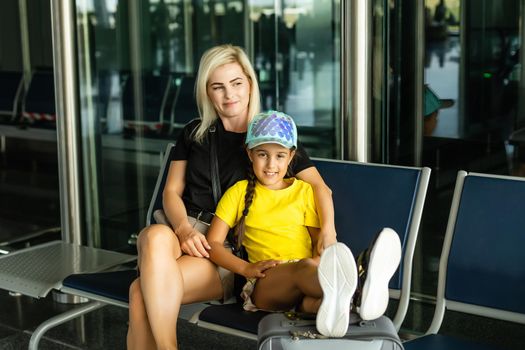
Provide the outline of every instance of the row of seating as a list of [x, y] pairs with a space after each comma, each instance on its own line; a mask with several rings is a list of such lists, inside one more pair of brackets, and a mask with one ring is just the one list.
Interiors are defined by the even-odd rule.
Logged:
[[[130, 72], [121, 72], [119, 77], [121, 88], [119, 97], [121, 105], [123, 130], [124, 134], [128, 135], [139, 132], [145, 136], [167, 136], [171, 135], [192, 119], [198, 116], [198, 112], [193, 94], [195, 80], [194, 76], [177, 73], [162, 75], [157, 75], [150, 73], [145, 73], [141, 76], [140, 81], [143, 94], [142, 111], [137, 111], [135, 100], [135, 78]], [[24, 78], [22, 72], [8, 71], [0, 71], [0, 123], [41, 128], [56, 129], [55, 91], [53, 70], [37, 70], [32, 73], [28, 86], [24, 89]], [[101, 84], [111, 84], [108, 73], [100, 75], [98, 104], [103, 104], [106, 100], [106, 105], [100, 110], [102, 124], [106, 121], [105, 115], [108, 111], [109, 96], [101, 96], [105, 93], [109, 94], [111, 89], [103, 92]]]
[[[333, 191], [338, 238], [350, 246], [356, 252], [364, 249], [382, 227], [391, 227], [398, 232], [403, 243], [404, 257], [399, 270], [391, 281], [391, 295], [400, 301], [394, 320], [399, 328], [406, 314], [410, 293], [412, 259], [430, 172], [429, 168], [416, 168], [388, 166], [330, 160], [316, 159], [316, 165]], [[129, 285], [136, 276], [136, 271], [131, 268], [121, 271], [95, 273], [77, 274], [55, 275], [53, 286], [59, 285], [59, 291], [89, 298], [92, 303], [81, 307], [76, 315], [80, 314], [82, 310], [90, 311], [104, 303], [127, 307]], [[207, 305], [203, 313], [195, 317], [199, 325], [218, 329], [247, 337], [256, 338], [258, 321], [265, 313], [244, 313], [239, 303], [228, 305]], [[153, 212], [162, 209], [162, 192], [173, 150], [173, 144], [169, 144], [147, 215], [147, 224], [155, 223]], [[37, 343], [44, 332], [51, 327], [71, 319], [71, 312], [62, 316], [58, 316], [43, 324], [33, 333], [33, 342]], [[15, 290], [23, 294], [28, 294], [25, 284], [22, 289], [9, 281], [17, 280], [16, 274], [3, 277], [0, 275], [0, 288]], [[3, 271], [3, 264], [8, 265], [12, 257], [0, 257], [0, 272]], [[35, 254], [36, 248], [29, 253]]]
[[[128, 71], [119, 72], [119, 100], [124, 136], [129, 137], [139, 134], [145, 137], [172, 139], [185, 124], [194, 118], [198, 117], [198, 111], [194, 96], [195, 76], [183, 73], [160, 74], [142, 73], [139, 83], [143, 94], [141, 104], [136, 103], [135, 93], [137, 81], [134, 75]], [[0, 124], [9, 124], [24, 127], [56, 129], [56, 119], [54, 79], [52, 70], [35, 70], [32, 75], [25, 93], [23, 72], [0, 71]], [[110, 111], [111, 95], [111, 72], [101, 72], [97, 77], [97, 96], [95, 100], [98, 107], [97, 112], [101, 118], [102, 130], [107, 125]], [[332, 150], [332, 128], [308, 127], [300, 127], [305, 147], [318, 147], [320, 143], [325, 144], [327, 150]], [[137, 105], [141, 106], [142, 111], [137, 110]]]
[[[521, 250], [525, 242], [525, 217], [520, 209], [525, 195], [525, 179], [516, 177], [492, 175], [459, 171], [457, 176], [454, 194], [440, 260], [436, 307], [431, 325], [424, 336], [405, 343], [405, 350], [427, 350], [460, 349], [493, 350], [506, 348], [501, 345], [485, 344], [475, 339], [467, 339], [438, 334], [448, 311], [452, 311], [520, 324], [525, 324], [525, 304], [522, 299], [525, 292], [525, 257]], [[499, 339], [505, 338], [506, 334], [499, 334]]]
[[143, 103], [143, 114], [137, 112], [136, 109], [134, 92], [135, 82], [132, 75], [128, 75], [123, 78], [125, 81], [122, 88], [122, 114], [125, 133], [140, 133], [147, 137], [171, 136], [179, 130], [188, 122], [194, 118], [198, 117], [198, 111], [194, 96], [195, 77], [191, 75], [175, 74], [166, 75], [156, 75], [148, 74], [141, 77], [142, 89], [144, 94]]
[[[174, 139], [185, 124], [199, 115], [194, 96], [195, 77], [184, 73], [156, 74], [145, 72], [138, 78], [129, 71], [117, 72], [99, 72], [95, 79], [96, 85], [94, 102], [100, 121], [100, 129], [107, 138], [108, 145], [123, 145], [116, 137], [128, 140], [138, 135], [153, 143], [154, 150], [159, 141], [170, 140]], [[22, 72], [12, 72], [0, 71], [0, 135], [20, 137], [25, 139], [56, 140], [56, 119], [54, 77], [52, 70], [36, 70], [32, 75], [26, 90]], [[302, 144], [310, 151], [315, 149], [318, 154], [328, 157], [333, 156], [333, 128], [299, 126]], [[111, 96], [116, 74], [118, 78], [118, 96]], [[141, 103], [137, 103], [136, 98], [137, 83], [143, 95]], [[149, 152], [152, 147], [145, 147], [144, 151]], [[319, 153], [322, 148], [324, 153]]]
[[[436, 312], [428, 335], [404, 344], [406, 349], [490, 349], [473, 340], [460, 340], [438, 334], [446, 310], [452, 310], [525, 324], [525, 305], [520, 301], [525, 292], [525, 258], [523, 254], [525, 218], [519, 209], [525, 194], [525, 180], [520, 178], [470, 173], [459, 171], [441, 257]], [[430, 174], [429, 168], [406, 167], [321, 159], [314, 159], [316, 165], [333, 192], [338, 239], [357, 251], [365, 249], [377, 231], [383, 227], [392, 227], [400, 236], [403, 249], [403, 257], [399, 268], [390, 283], [390, 297], [398, 300], [396, 309], [390, 314], [398, 331], [406, 315], [410, 297], [413, 257]], [[89, 303], [45, 322], [34, 331], [31, 341], [32, 348], [36, 348], [41, 337], [49, 328], [105, 305], [127, 306], [129, 285], [136, 276], [136, 270], [129, 269], [107, 272], [80, 271], [71, 275], [55, 276], [54, 287], [62, 292], [91, 299]], [[200, 326], [249, 338], [256, 339], [258, 322], [266, 313], [244, 313], [240, 303], [224, 305], [201, 305], [202, 311], [194, 315], [191, 321]], [[173, 148], [169, 144], [152, 198], [147, 217], [148, 224], [154, 222], [153, 212], [162, 209], [161, 197]], [[5, 280], [11, 281], [17, 277], [0, 275], [0, 287], [7, 289]], [[2, 266], [14, 259], [8, 255], [0, 258], [0, 271], [5, 271]]]
[[24, 78], [22, 72], [12, 71], [4, 71], [0, 72], [0, 122], [7, 124], [23, 125], [34, 124], [43, 127], [47, 127], [54, 128], [56, 120], [54, 80], [53, 71], [49, 70], [38, 70], [33, 73], [29, 82], [27, 92], [24, 86]]

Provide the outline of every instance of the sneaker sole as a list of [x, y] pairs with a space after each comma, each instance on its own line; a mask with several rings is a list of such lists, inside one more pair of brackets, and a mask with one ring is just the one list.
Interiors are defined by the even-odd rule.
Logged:
[[397, 269], [401, 258], [401, 244], [398, 236], [396, 232], [389, 228], [384, 228], [377, 238], [372, 249], [368, 266], [367, 277], [363, 286], [359, 311], [360, 317], [364, 320], [370, 320], [377, 319], [385, 313], [389, 300], [389, 289], [388, 287], [390, 279]]
[[323, 293], [323, 298], [317, 314], [316, 323], [318, 332], [325, 336], [334, 337], [341, 337], [346, 334], [349, 324], [350, 304], [357, 285], [357, 268], [352, 254], [349, 248], [345, 245], [341, 243], [335, 243], [324, 250], [319, 263], [318, 272], [318, 277]]

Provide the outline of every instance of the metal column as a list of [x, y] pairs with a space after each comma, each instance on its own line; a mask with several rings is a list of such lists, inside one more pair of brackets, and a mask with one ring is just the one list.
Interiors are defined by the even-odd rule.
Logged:
[[74, 0], [51, 0], [53, 51], [53, 56], [57, 120], [57, 135], [60, 193], [62, 239], [66, 242], [77, 244], [82, 244], [82, 213], [80, 209], [79, 133], [78, 123], [79, 119], [76, 72], [76, 60], [75, 49], [76, 45], [74, 7]]

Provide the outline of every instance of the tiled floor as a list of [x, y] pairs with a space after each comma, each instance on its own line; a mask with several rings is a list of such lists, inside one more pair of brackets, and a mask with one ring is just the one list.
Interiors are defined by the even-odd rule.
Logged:
[[[127, 309], [114, 306], [107, 306], [74, 320], [70, 321], [51, 329], [45, 333], [39, 345], [39, 349], [44, 350], [66, 349], [117, 350], [126, 348], [126, 338], [128, 313]], [[2, 311], [0, 313], [0, 350], [14, 349], [27, 349], [32, 333], [39, 324], [55, 315], [75, 307], [74, 305], [61, 304], [53, 301], [51, 296], [38, 300], [23, 296], [11, 296], [7, 291], [0, 291], [0, 303]], [[179, 342], [181, 350], [213, 349], [222, 350], [243, 350], [256, 349], [256, 342], [219, 333], [200, 328], [184, 319], [180, 319], [177, 329]]]
[[[127, 309], [114, 306], [108, 306], [58, 326], [47, 331], [39, 345], [39, 349], [44, 350], [82, 349], [91, 350], [117, 350], [126, 349]], [[77, 306], [54, 302], [51, 296], [38, 300], [23, 296], [11, 296], [8, 292], [0, 290], [0, 350], [10, 350], [27, 349], [32, 333], [39, 324], [53, 316]], [[453, 314], [446, 321], [442, 331], [447, 334], [476, 339], [496, 345], [509, 350], [522, 349], [525, 341], [525, 327], [503, 322], [497, 322], [478, 317], [471, 317], [467, 321]], [[186, 320], [192, 314], [192, 310], [184, 310], [177, 328], [180, 350], [256, 350], [256, 342], [200, 328]], [[433, 310], [433, 305], [413, 303], [406, 318], [405, 327], [400, 334], [406, 339], [411, 338], [424, 331], [430, 321]]]

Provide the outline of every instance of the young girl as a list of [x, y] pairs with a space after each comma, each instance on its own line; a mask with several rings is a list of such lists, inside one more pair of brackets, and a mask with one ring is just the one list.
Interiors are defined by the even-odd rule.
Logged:
[[[301, 312], [317, 313], [317, 329], [322, 335], [338, 337], [346, 334], [352, 298], [358, 284], [358, 275], [356, 265], [350, 249], [342, 243], [336, 243], [326, 248], [320, 258], [316, 248], [319, 221], [312, 189], [309, 184], [293, 177], [286, 177], [297, 147], [297, 130], [292, 118], [282, 112], [270, 111], [255, 116], [248, 126], [246, 141], [247, 150], [252, 166], [248, 180], [239, 181], [226, 192], [220, 201], [208, 233], [208, 241], [211, 247], [210, 258], [215, 263], [247, 278], [242, 294], [245, 310], [286, 311], [296, 307]], [[381, 279], [386, 295], [386, 301], [373, 302], [374, 312], [366, 316], [378, 317], [384, 313], [388, 299], [388, 281], [399, 263], [400, 251], [399, 239], [394, 231], [382, 231], [371, 251], [383, 255], [393, 249], [387, 248], [397, 239], [399, 250], [397, 259], [375, 259], [384, 265], [392, 263], [387, 269], [386, 283]], [[248, 261], [238, 258], [223, 246], [229, 230], [234, 227], [237, 248], [244, 247], [248, 256]], [[361, 293], [361, 306], [367, 296]], [[379, 292], [380, 298], [384, 299], [384, 292]]]

